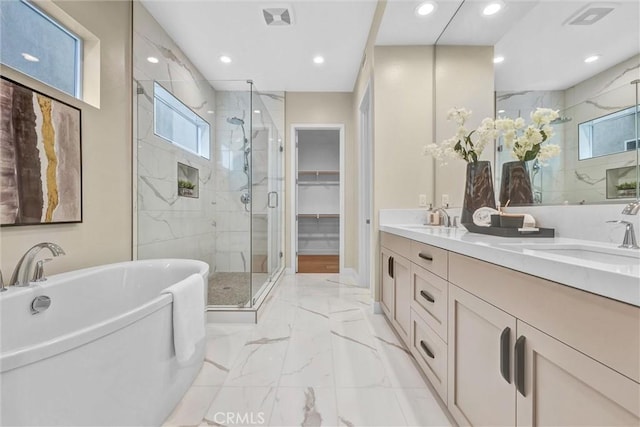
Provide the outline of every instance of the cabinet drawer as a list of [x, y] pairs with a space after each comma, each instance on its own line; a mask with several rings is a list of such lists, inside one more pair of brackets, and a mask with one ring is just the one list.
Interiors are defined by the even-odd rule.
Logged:
[[441, 338], [445, 342], [447, 342], [447, 318], [448, 284], [445, 280], [426, 270], [412, 263], [411, 266], [411, 291], [412, 297], [411, 306]]
[[402, 256], [406, 258], [410, 258], [411, 253], [411, 249], [410, 240], [408, 239], [391, 234], [383, 232], [381, 234], [381, 246], [389, 249], [397, 254]]
[[447, 346], [439, 337], [413, 309], [411, 309], [411, 326], [410, 347], [411, 351], [421, 368], [444, 402], [447, 403]]
[[411, 253], [410, 260], [421, 267], [447, 280], [448, 268], [448, 254], [446, 250], [418, 242], [414, 241], [411, 241]]

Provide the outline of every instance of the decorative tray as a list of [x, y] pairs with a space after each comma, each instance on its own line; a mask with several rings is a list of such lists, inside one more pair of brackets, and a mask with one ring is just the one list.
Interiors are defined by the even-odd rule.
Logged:
[[473, 224], [462, 224], [469, 232], [504, 237], [520, 237], [518, 238], [527, 237], [550, 238], [555, 237], [555, 229], [551, 228], [538, 228], [537, 231], [521, 231], [517, 228], [491, 227], [484, 227]]

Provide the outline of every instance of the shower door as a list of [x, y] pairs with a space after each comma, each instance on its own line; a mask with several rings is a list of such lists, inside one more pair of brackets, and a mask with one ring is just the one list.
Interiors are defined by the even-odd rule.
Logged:
[[251, 159], [251, 213], [252, 221], [251, 244], [252, 290], [252, 304], [255, 304], [260, 295], [276, 278], [281, 269], [282, 235], [282, 165], [283, 154], [280, 150], [280, 139], [275, 125], [269, 113], [258, 92], [254, 89], [252, 96]]
[[269, 189], [268, 198], [269, 246], [269, 271], [270, 281], [276, 280], [282, 268], [283, 256], [284, 256], [282, 248], [283, 242], [283, 210], [284, 202], [283, 185], [284, 147], [281, 139], [277, 131], [274, 131], [273, 139], [271, 137], [269, 152]]

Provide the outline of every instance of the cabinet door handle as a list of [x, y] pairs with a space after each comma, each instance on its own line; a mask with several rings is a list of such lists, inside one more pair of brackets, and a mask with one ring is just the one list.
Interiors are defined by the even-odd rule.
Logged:
[[435, 359], [435, 356], [428, 347], [425, 342], [421, 340], [420, 343], [420, 345], [424, 351], [427, 355], [429, 357], [432, 359]]
[[389, 276], [392, 278], [394, 278], [394, 260], [392, 256], [390, 256], [388, 260], [388, 268]]
[[435, 302], [435, 299], [430, 295], [426, 292], [424, 291], [420, 291], [420, 295], [428, 301], [428, 302], [433, 303]]
[[433, 261], [433, 257], [429, 255], [425, 254], [421, 252], [417, 256], [425, 260], [429, 261]]
[[511, 384], [510, 371], [510, 332], [510, 328], [506, 327], [502, 332], [500, 338], [500, 370], [501, 374], [507, 383]]
[[516, 387], [518, 391], [522, 396], [526, 397], [525, 390], [525, 344], [526, 340], [525, 336], [520, 336], [517, 340], [515, 346], [515, 381]]

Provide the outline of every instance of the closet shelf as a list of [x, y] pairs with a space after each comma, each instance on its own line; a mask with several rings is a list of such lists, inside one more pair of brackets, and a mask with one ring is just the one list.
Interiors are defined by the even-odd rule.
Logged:
[[337, 170], [299, 170], [297, 175], [339, 175], [339, 171]]
[[331, 185], [337, 185], [341, 184], [337, 181], [298, 181], [298, 185], [310, 186], [314, 186], [314, 185], [318, 186]]
[[315, 219], [330, 218], [340, 218], [340, 214], [321, 214], [317, 213], [319, 214], [297, 214], [298, 218], [311, 218]]

